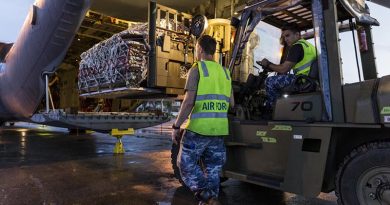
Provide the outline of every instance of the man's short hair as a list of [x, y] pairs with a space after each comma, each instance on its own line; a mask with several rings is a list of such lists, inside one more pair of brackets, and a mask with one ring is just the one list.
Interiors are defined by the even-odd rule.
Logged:
[[203, 35], [197, 41], [201, 48], [202, 48], [203, 52], [209, 55], [214, 55], [214, 54], [216, 50], [216, 40], [210, 36], [208, 35]]
[[295, 33], [300, 33], [300, 30], [298, 24], [294, 23], [289, 23], [287, 24], [282, 27], [282, 31], [290, 30], [291, 31]]

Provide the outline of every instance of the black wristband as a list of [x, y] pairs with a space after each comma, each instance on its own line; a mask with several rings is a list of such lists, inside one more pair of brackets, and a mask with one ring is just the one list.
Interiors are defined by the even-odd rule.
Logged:
[[171, 128], [176, 130], [181, 128], [174, 125], [176, 124], [174, 124], [171, 126], [173, 127]]

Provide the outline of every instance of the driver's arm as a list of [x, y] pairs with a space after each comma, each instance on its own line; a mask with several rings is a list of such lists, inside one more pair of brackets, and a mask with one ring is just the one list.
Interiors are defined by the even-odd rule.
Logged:
[[261, 63], [267, 67], [271, 70], [279, 73], [284, 74], [290, 71], [295, 65], [297, 63], [303, 59], [304, 55], [304, 51], [301, 44], [294, 44], [289, 50], [288, 55], [286, 59], [282, 64], [278, 65], [270, 63], [267, 59], [263, 59]]
[[284, 63], [279, 65], [274, 64], [270, 63], [268, 67], [270, 69], [276, 72], [284, 74], [285, 73], [289, 72], [293, 67], [296, 63], [294, 62], [288, 61], [284, 61]]

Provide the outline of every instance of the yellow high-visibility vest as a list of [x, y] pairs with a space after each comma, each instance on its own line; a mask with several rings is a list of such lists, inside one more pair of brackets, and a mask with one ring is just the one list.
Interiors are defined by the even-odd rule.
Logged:
[[232, 88], [230, 72], [219, 64], [213, 61], [201, 61], [197, 62], [199, 73], [199, 81], [196, 96], [195, 104], [189, 118], [186, 129], [202, 135], [213, 136], [222, 136], [230, 134], [229, 133], [227, 113], [229, 108]]
[[299, 39], [294, 45], [298, 44], [302, 45], [304, 53], [304, 55], [303, 59], [296, 64], [295, 65], [293, 68], [293, 71], [295, 75], [308, 75], [310, 71], [312, 62], [316, 59], [316, 50], [314, 46], [310, 43], [307, 41], [303, 39]]

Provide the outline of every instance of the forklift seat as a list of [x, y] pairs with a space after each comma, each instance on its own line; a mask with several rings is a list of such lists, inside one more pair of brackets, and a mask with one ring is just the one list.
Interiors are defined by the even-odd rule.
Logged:
[[311, 64], [311, 68], [308, 76], [312, 79], [315, 80], [319, 81], [318, 80], [319, 78], [318, 61], [316, 58]]

